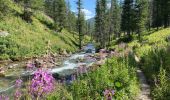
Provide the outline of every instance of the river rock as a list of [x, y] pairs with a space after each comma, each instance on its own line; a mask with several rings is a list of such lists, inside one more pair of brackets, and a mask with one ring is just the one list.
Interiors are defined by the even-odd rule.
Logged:
[[0, 77], [5, 77], [5, 73], [1, 73], [0, 71]]
[[64, 49], [62, 53], [64, 55], [68, 55], [67, 51]]
[[54, 56], [57, 57], [59, 55], [56, 53], [54, 53]]
[[72, 54], [71, 50], [69, 53], [70, 57]]
[[17, 66], [19, 65], [17, 64], [13, 64], [9, 66], [8, 69], [12, 69], [16, 67]]
[[5, 77], [5, 72], [3, 68], [0, 68], [0, 77]]
[[55, 63], [55, 66], [60, 66], [61, 65], [61, 61], [60, 63]]

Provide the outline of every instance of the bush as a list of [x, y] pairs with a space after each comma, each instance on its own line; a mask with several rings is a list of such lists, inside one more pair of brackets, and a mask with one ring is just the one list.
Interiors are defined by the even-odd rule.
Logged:
[[11, 10], [9, 6], [11, 3], [11, 1], [9, 0], [0, 0], [0, 17], [4, 15], [10, 14], [9, 13]]
[[[169, 45], [168, 46], [169, 42], [167, 39], [169, 37], [170, 33], [170, 28], [166, 28], [168, 29], [161, 30], [147, 36], [146, 36], [143, 38], [145, 42], [141, 43], [136, 43], [134, 40], [133, 42], [128, 45], [130, 45], [134, 48], [135, 52], [136, 55], [141, 58], [140, 66], [143, 70], [151, 86], [153, 99], [160, 100], [169, 100], [170, 96], [169, 98], [170, 92], [168, 91], [170, 88], [170, 82], [168, 78], [170, 71], [170, 62]], [[136, 46], [136, 44], [140, 44], [140, 46]]]
[[157, 79], [156, 86], [154, 89], [152, 94], [155, 100], [169, 100], [170, 98], [170, 90], [169, 92], [170, 88], [170, 83], [169, 85], [170, 81], [167, 76], [166, 74], [167, 74], [165, 69], [161, 68], [160, 67], [160, 72], [156, 78]]
[[90, 72], [86, 75], [84, 76], [80, 76], [77, 81], [74, 82], [68, 89], [72, 94], [74, 99], [80, 100], [81, 99], [92, 100], [90, 99], [96, 100], [100, 100], [105, 97], [104, 96], [103, 92], [107, 89], [110, 89], [115, 91], [114, 99], [122, 99], [131, 100], [135, 98], [139, 91], [139, 86], [137, 85], [137, 81], [135, 69], [131, 67], [125, 59], [120, 58], [120, 59], [113, 58], [108, 60], [108, 63], [107, 63], [99, 68], [95, 71], [94, 72]]

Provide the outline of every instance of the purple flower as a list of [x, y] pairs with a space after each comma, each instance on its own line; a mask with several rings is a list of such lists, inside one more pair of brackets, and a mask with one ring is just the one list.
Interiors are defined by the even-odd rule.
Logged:
[[77, 69], [77, 74], [80, 74], [87, 73], [87, 69], [86, 65], [79, 65], [79, 67]]
[[18, 88], [21, 87], [23, 81], [21, 79], [17, 79], [19, 80], [16, 80], [15, 86]]
[[26, 66], [28, 70], [33, 70], [35, 66], [33, 63], [29, 62], [28, 62]]
[[105, 90], [104, 92], [104, 96], [105, 96], [107, 100], [112, 100], [112, 96], [116, 95], [115, 94], [115, 91], [113, 90], [108, 89], [110, 90]]
[[0, 100], [9, 100], [9, 97], [4, 95], [0, 95]]
[[15, 100], [19, 100], [21, 97], [22, 96], [21, 91], [20, 92], [18, 88], [15, 92], [14, 96]]
[[31, 94], [35, 97], [39, 97], [44, 95], [42, 94], [47, 94], [51, 92], [54, 88], [54, 79], [52, 75], [53, 74], [48, 73], [48, 71], [42, 69], [38, 69], [34, 74], [34, 76], [31, 82], [30, 90]]
[[71, 75], [71, 80], [74, 81], [76, 80], [76, 75], [74, 74]]

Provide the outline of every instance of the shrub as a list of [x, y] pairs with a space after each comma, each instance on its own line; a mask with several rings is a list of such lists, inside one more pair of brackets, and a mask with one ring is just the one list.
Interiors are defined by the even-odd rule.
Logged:
[[156, 83], [156, 87], [154, 89], [152, 94], [155, 100], [169, 100], [170, 98], [170, 93], [169, 88], [170, 90], [170, 83], [169, 85], [170, 81], [167, 76], [166, 74], [167, 74], [165, 69], [161, 68], [160, 67], [160, 71], [157, 77], [155, 77], [157, 81]]
[[10, 0], [0, 0], [0, 16], [6, 15], [10, 13], [9, 12], [11, 11], [11, 8], [8, 6], [12, 3], [11, 2]]
[[115, 94], [113, 97], [113, 98], [118, 99], [123, 99], [130, 100], [134, 98], [137, 94], [139, 90], [139, 88], [137, 84], [135, 69], [131, 67], [128, 64], [125, 59], [120, 58], [120, 59], [113, 58], [108, 60], [108, 63], [100, 67], [95, 71], [93, 72], [89, 72], [87, 75], [78, 77], [78, 80], [74, 82], [73, 83], [72, 85], [68, 87], [68, 90], [72, 93], [73, 97], [73, 99], [100, 99], [104, 98], [104, 96], [103, 92], [107, 89], [115, 90]]

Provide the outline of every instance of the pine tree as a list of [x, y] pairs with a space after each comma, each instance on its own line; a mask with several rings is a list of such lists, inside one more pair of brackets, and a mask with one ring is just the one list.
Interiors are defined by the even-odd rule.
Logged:
[[170, 0], [164, 0], [160, 1], [163, 3], [161, 3], [162, 5], [161, 4], [162, 9], [162, 13], [163, 17], [162, 16], [164, 26], [165, 28], [169, 26], [170, 14]]
[[55, 14], [56, 12], [55, 18], [56, 16], [55, 20], [56, 18], [55, 22], [58, 26], [59, 27], [58, 31], [61, 32], [64, 27], [65, 29], [66, 25], [66, 5], [65, 0], [56, 0], [57, 8]]
[[54, 11], [54, 7], [56, 7], [52, 5], [56, 5], [55, 4], [54, 0], [45, 0], [45, 13], [52, 18], [53, 18], [54, 13], [53, 15]]
[[95, 23], [95, 35], [94, 36], [97, 43], [101, 42], [100, 41], [101, 33], [101, 20], [100, 22], [101, 18], [100, 7], [100, 2], [101, 1], [97, 0], [96, 5], [96, 10]]
[[31, 9], [35, 10], [39, 10], [43, 11], [44, 9], [45, 3], [44, 5], [44, 0], [30, 0], [31, 5]]
[[67, 8], [66, 13], [67, 17], [66, 15], [67, 24], [66, 22], [66, 28], [70, 31], [72, 31], [72, 27], [71, 22], [72, 21], [71, 16], [72, 13], [70, 9], [71, 9], [69, 0], [67, 0]]
[[148, 3], [149, 1], [149, 5], [148, 10], [149, 8], [148, 14], [147, 28], [148, 27], [147, 29], [150, 31], [152, 26], [153, 21], [152, 17], [153, 19], [153, 0], [149, 0]]
[[106, 45], [108, 41], [108, 14], [106, 4], [106, 0], [97, 0], [96, 5], [96, 9], [95, 24], [95, 39], [98, 44], [99, 42], [99, 46], [102, 48], [106, 47]]
[[[110, 20], [111, 24], [110, 27], [110, 31], [112, 34], [113, 32], [116, 37], [120, 37], [120, 30], [121, 16], [121, 10], [117, 0], [111, 0], [110, 17], [111, 16]], [[112, 39], [112, 36], [111, 37]]]
[[149, 10], [148, 7], [149, 3], [148, 0], [136, 0], [136, 6], [137, 12], [136, 10], [137, 14], [136, 12], [137, 18], [136, 22], [137, 20], [136, 24], [137, 22], [137, 32], [140, 39], [140, 35], [146, 30], [146, 27], [148, 19], [148, 14]]
[[10, 2], [10, 0], [0, 0], [0, 18], [1, 18], [5, 15], [10, 14], [8, 13], [12, 11], [11, 10], [8, 6]]
[[134, 29], [133, 28], [135, 27], [134, 22], [135, 17], [134, 16], [134, 8], [133, 10], [134, 5], [132, 4], [134, 4], [133, 0], [124, 0], [123, 7], [122, 19], [121, 23], [122, 21], [121, 26], [122, 31], [127, 32], [127, 33], [130, 38], [131, 33]]
[[153, 21], [153, 27], [156, 27], [158, 31], [159, 27], [160, 27], [164, 25], [164, 21], [163, 23], [164, 17], [164, 13], [168, 13], [169, 12], [164, 12], [164, 8], [166, 7], [163, 7], [168, 5], [164, 5], [164, 0], [153, 0], [153, 19], [152, 17]]
[[75, 13], [73, 12], [71, 12], [70, 19], [71, 19], [70, 23], [72, 30], [72, 31], [77, 32], [77, 23], [76, 25], [77, 21], [77, 18]]
[[101, 0], [100, 3], [101, 1], [100, 5], [101, 4], [100, 10], [100, 14], [101, 18], [100, 17], [101, 27], [101, 33], [100, 44], [102, 48], [106, 47], [106, 44], [107, 40], [106, 42], [107, 38], [107, 34], [106, 36], [107, 32], [107, 27], [108, 27], [106, 23], [107, 23], [107, 19], [106, 8], [107, 10], [106, 4], [106, 0]]
[[82, 47], [83, 33], [83, 28], [84, 24], [83, 26], [84, 22], [84, 16], [82, 12], [82, 0], [78, 0], [77, 3], [78, 17], [77, 21], [77, 25], [79, 36], [79, 49], [83, 48]]

